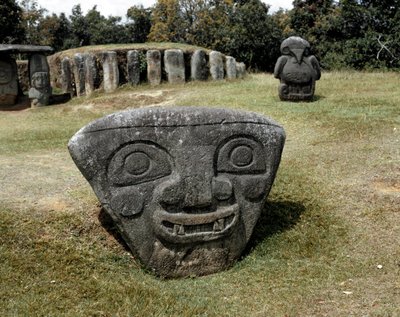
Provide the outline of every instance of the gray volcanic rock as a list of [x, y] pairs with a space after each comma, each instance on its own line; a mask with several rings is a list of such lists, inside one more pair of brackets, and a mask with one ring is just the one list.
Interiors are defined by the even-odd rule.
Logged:
[[206, 53], [204, 50], [197, 50], [192, 54], [191, 59], [191, 79], [194, 80], [201, 80], [203, 81], [208, 79], [208, 75], [209, 71], [207, 64]]
[[161, 82], [161, 54], [159, 50], [150, 50], [146, 52], [147, 66], [147, 76], [148, 80], [151, 85], [159, 85]]
[[185, 83], [185, 68], [184, 55], [182, 50], [176, 49], [172, 49], [164, 51], [164, 60], [165, 70], [167, 74], [168, 80], [169, 83], [178, 84]]
[[299, 37], [293, 37], [288, 38], [283, 41], [280, 48], [282, 55], [277, 61], [275, 66], [274, 73], [275, 78], [280, 79], [279, 96], [281, 100], [298, 101], [309, 101], [313, 99], [315, 88], [315, 81], [320, 79], [321, 75], [320, 67], [317, 59], [312, 55], [310, 55], [310, 46], [309, 42]]
[[85, 78], [85, 92], [87, 96], [89, 96], [94, 92], [97, 81], [98, 73], [95, 56], [94, 55], [89, 53], [86, 53], [82, 56], [84, 56]]
[[85, 62], [84, 55], [80, 53], [76, 53], [73, 58], [73, 73], [75, 85], [76, 94], [78, 97], [86, 95], [85, 94]]
[[15, 60], [9, 56], [0, 56], [0, 106], [11, 106], [15, 104], [17, 100], [18, 92], [18, 77], [17, 64]]
[[29, 63], [29, 69], [30, 81], [31, 87], [29, 91], [29, 98], [33, 100], [31, 103], [33, 107], [40, 106], [45, 106], [49, 104], [49, 100], [52, 93], [52, 89], [50, 83], [50, 69], [45, 55], [37, 53], [30, 56]]
[[277, 172], [285, 139], [284, 129], [272, 120], [255, 113], [213, 108], [183, 107], [179, 108], [148, 108], [118, 112], [92, 122], [76, 133], [71, 139], [68, 146], [73, 160], [92, 187], [105, 210], [112, 218], [129, 247], [145, 266], [159, 276], [172, 277], [209, 274], [228, 268], [242, 253], [252, 233]]
[[236, 62], [235, 58], [228, 56], [227, 55], [225, 65], [226, 63], [226, 78], [229, 79], [236, 79], [237, 75]]
[[127, 77], [128, 83], [132, 84], [133, 85], [138, 85], [140, 81], [140, 68], [139, 51], [137, 50], [131, 50], [127, 52]]
[[223, 54], [217, 51], [213, 51], [209, 53], [210, 73], [213, 80], [220, 80], [224, 78], [224, 67]]
[[119, 83], [119, 73], [117, 57], [117, 53], [113, 51], [105, 51], [107, 52], [103, 52], [103, 79], [104, 91], [107, 93], [115, 91], [118, 87]]
[[61, 62], [61, 88], [63, 93], [68, 93], [73, 96], [72, 78], [71, 63], [69, 58], [68, 57], [64, 57]]

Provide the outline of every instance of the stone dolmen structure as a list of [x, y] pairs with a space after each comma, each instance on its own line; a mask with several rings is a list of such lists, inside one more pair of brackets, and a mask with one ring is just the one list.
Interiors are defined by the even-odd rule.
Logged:
[[315, 88], [315, 81], [319, 79], [321, 75], [320, 68], [318, 61], [313, 55], [310, 55], [310, 46], [309, 42], [299, 37], [289, 37], [283, 41], [280, 48], [282, 55], [277, 61], [274, 71], [274, 76], [280, 80], [279, 93], [280, 100], [301, 101], [309, 101], [313, 99]]
[[32, 101], [32, 106], [40, 106], [47, 105], [52, 92], [50, 85], [50, 70], [47, 61], [46, 55], [54, 51], [52, 48], [47, 46], [21, 45], [11, 44], [13, 45], [0, 44], [0, 106], [13, 106], [17, 101], [17, 97], [23, 94], [19, 86], [16, 60], [12, 55], [21, 53], [29, 55], [29, 65], [28, 63], [30, 88], [29, 91], [29, 97]]
[[106, 92], [113, 92], [120, 85], [126, 84], [137, 85], [142, 82], [146, 82], [152, 85], [159, 85], [164, 81], [174, 84], [182, 84], [189, 80], [205, 80], [210, 79], [214, 80], [243, 78], [246, 71], [245, 63], [237, 63], [234, 58], [215, 51], [208, 52], [204, 50], [185, 51], [180, 49], [171, 49], [161, 50], [157, 49], [141, 50], [133, 50], [121, 49], [113, 51], [94, 51], [83, 53], [76, 53], [71, 56], [56, 54], [50, 57], [51, 64], [56, 66], [52, 70], [53, 85], [62, 89], [64, 93], [70, 93], [78, 96], [89, 95], [96, 89], [102, 89]]
[[277, 172], [285, 139], [284, 129], [272, 120], [254, 113], [214, 108], [182, 107], [178, 108], [145, 108], [115, 113], [90, 123], [75, 134], [71, 139], [68, 146], [72, 158], [95, 192], [106, 212], [110, 215], [127, 244], [144, 266], [160, 276], [173, 277], [210, 274], [228, 268], [242, 253], [252, 233]]

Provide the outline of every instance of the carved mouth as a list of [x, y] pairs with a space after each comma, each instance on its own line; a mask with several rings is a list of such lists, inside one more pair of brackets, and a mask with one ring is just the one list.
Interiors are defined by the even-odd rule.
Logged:
[[234, 205], [225, 207], [221, 207], [215, 212], [199, 214], [182, 213], [169, 213], [163, 210], [156, 212], [154, 216], [155, 226], [155, 233], [161, 237], [171, 242], [180, 243], [188, 242], [209, 241], [218, 239], [229, 234], [237, 222], [239, 214], [239, 208], [238, 203]]

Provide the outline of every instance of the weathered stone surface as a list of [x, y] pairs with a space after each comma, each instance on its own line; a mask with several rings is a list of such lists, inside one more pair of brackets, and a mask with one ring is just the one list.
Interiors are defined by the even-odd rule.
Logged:
[[226, 63], [225, 61], [226, 69], [226, 78], [229, 79], [236, 79], [237, 75], [236, 64], [236, 59], [230, 56], [226, 56]]
[[164, 51], [164, 61], [165, 69], [168, 78], [168, 82], [174, 84], [178, 84], [185, 83], [185, 68], [184, 55], [182, 50], [178, 49], [172, 49]]
[[289, 37], [283, 41], [280, 48], [282, 55], [277, 61], [274, 71], [274, 77], [280, 79], [279, 96], [281, 100], [302, 101], [308, 101], [313, 99], [315, 88], [315, 81], [319, 79], [321, 75], [320, 68], [318, 61], [313, 55], [310, 55], [310, 46], [309, 42], [299, 37]]
[[110, 215], [129, 247], [145, 266], [160, 276], [173, 277], [210, 274], [231, 266], [245, 248], [260, 214], [264, 201], [270, 190], [279, 164], [285, 137], [283, 128], [273, 121], [256, 113], [210, 108], [183, 107], [179, 108], [145, 108], [115, 113], [90, 123], [75, 134], [69, 143], [69, 150], [74, 161], [95, 192], [106, 212]]
[[246, 73], [246, 65], [242, 62], [240, 63], [236, 63], [236, 70], [237, 78], [241, 79], [245, 77]]
[[33, 107], [41, 106], [45, 106], [49, 104], [49, 99], [52, 93], [52, 89], [50, 83], [50, 71], [46, 56], [41, 54], [34, 54], [30, 56], [29, 63], [29, 67], [30, 79], [31, 87], [29, 91], [29, 98], [32, 99], [31, 103]]
[[208, 79], [209, 70], [207, 65], [206, 52], [202, 50], [197, 50], [192, 54], [191, 59], [191, 79], [194, 80], [203, 80], [203, 81]]
[[85, 94], [85, 60], [83, 54], [79, 53], [74, 54], [73, 71], [75, 86], [76, 94], [78, 97], [86, 95]]
[[61, 62], [61, 88], [63, 93], [68, 93], [71, 95], [73, 95], [72, 79], [71, 62], [69, 58], [68, 57], [64, 57]]
[[87, 96], [90, 96], [94, 91], [96, 87], [95, 86], [98, 80], [97, 78], [98, 76], [98, 72], [96, 63], [96, 59], [94, 55], [89, 53], [85, 53], [83, 56], [84, 60], [84, 64], [85, 70], [84, 69], [85, 79], [85, 92]]
[[151, 85], [159, 85], [161, 82], [161, 54], [159, 50], [150, 50], [146, 52], [147, 66], [147, 74], [148, 80]]
[[18, 77], [17, 66], [16, 61], [12, 58], [6, 55], [0, 55], [0, 106], [11, 106], [15, 104], [17, 100], [18, 92]]
[[140, 81], [140, 64], [139, 51], [135, 50], [131, 50], [127, 52], [127, 77], [128, 83], [132, 84], [133, 85], [138, 85]]
[[116, 90], [119, 84], [119, 72], [118, 65], [117, 56], [116, 52], [112, 51], [107, 51], [109, 52], [103, 52], [103, 74], [104, 78], [103, 83], [105, 92], [112, 92]]
[[40, 53], [42, 54], [51, 53], [55, 50], [52, 47], [48, 46], [29, 45], [13, 44], [0, 44], [0, 53], [9, 53], [7, 54], [15, 53]]
[[209, 54], [210, 72], [212, 79], [216, 80], [220, 80], [224, 78], [224, 67], [223, 54], [219, 52], [215, 51], [213, 51]]

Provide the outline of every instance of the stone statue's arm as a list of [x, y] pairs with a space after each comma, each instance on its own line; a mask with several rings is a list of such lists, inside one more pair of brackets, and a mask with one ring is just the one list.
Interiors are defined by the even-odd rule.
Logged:
[[316, 72], [316, 76], [315, 80], [319, 80], [321, 76], [321, 72], [318, 60], [317, 60], [314, 55], [310, 56], [310, 62], [312, 66], [312, 67], [315, 71]]
[[277, 61], [274, 70], [274, 77], [276, 78], [280, 78], [280, 75], [285, 64], [286, 64], [288, 57], [286, 56], [280, 56]]

